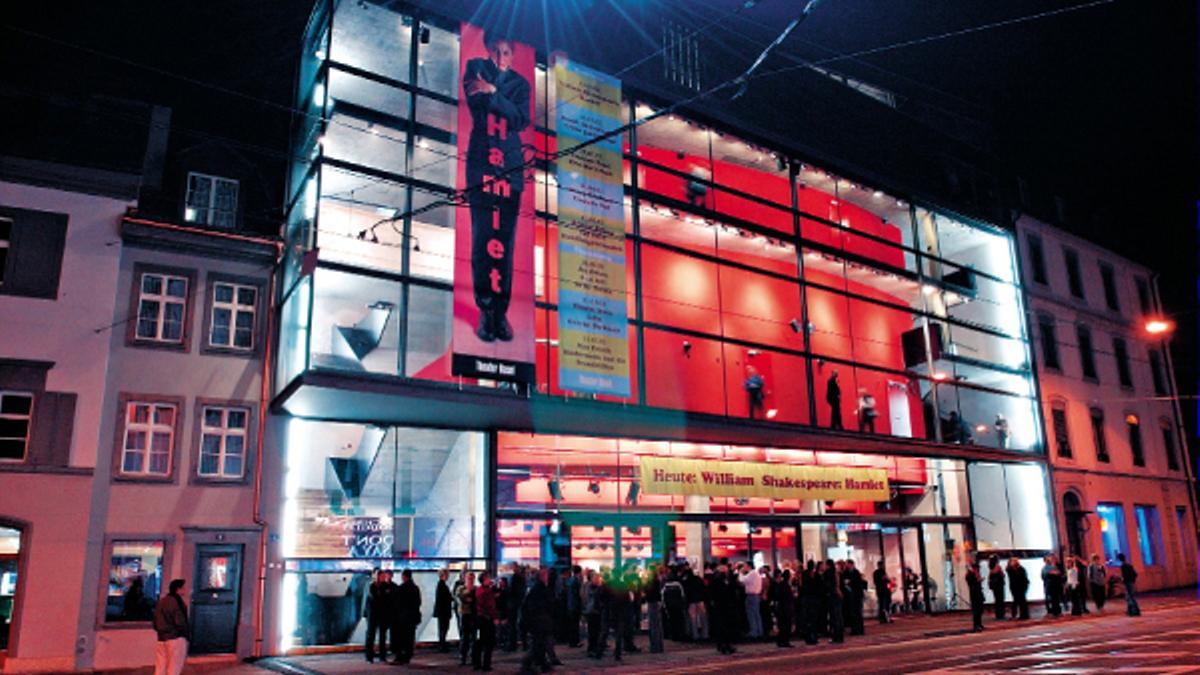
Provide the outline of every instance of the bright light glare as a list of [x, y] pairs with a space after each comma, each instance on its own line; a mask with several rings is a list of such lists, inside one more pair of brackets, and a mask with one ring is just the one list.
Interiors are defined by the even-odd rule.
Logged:
[[1147, 333], [1153, 335], [1159, 335], [1171, 332], [1174, 328], [1174, 322], [1166, 319], [1155, 318], [1146, 321], [1144, 328]]

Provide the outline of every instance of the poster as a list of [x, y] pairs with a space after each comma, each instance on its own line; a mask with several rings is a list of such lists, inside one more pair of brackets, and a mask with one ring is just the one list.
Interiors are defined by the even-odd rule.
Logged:
[[535, 379], [533, 278], [534, 188], [526, 163], [532, 159], [534, 106], [535, 54], [531, 47], [504, 39], [468, 24], [461, 25], [458, 119], [458, 188], [466, 194], [466, 203], [458, 206], [455, 213], [454, 301], [451, 370], [454, 375], [528, 383]]
[[[630, 383], [626, 310], [625, 235], [622, 176], [621, 135], [616, 135], [556, 159], [558, 189], [559, 379], [561, 388], [580, 393], [602, 394], [629, 397]], [[561, 58], [555, 62], [554, 72], [557, 90], [556, 115], [557, 146], [560, 153], [621, 126], [621, 83], [612, 77]]]

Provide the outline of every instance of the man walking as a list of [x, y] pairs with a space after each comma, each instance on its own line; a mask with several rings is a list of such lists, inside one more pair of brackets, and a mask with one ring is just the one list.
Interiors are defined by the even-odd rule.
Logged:
[[1125, 593], [1127, 608], [1127, 614], [1130, 616], [1140, 616], [1140, 610], [1135, 596], [1138, 574], [1135, 568], [1126, 559], [1124, 553], [1118, 553], [1117, 558], [1120, 563], [1121, 575]]
[[188, 649], [188, 642], [187, 638], [190, 633], [186, 605], [179, 593], [185, 584], [184, 579], [175, 579], [169, 583], [169, 592], [158, 601], [153, 611], [153, 626], [156, 632], [157, 639], [155, 651], [155, 675], [180, 675], [183, 671]]

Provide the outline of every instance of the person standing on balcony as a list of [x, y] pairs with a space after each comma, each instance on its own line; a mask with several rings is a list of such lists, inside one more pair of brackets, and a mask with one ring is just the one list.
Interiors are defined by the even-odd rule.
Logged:
[[763, 377], [754, 366], [747, 366], [746, 370], [747, 376], [744, 385], [748, 397], [749, 415], [750, 419], [756, 419], [756, 413], [761, 416], [764, 410], [764, 394], [765, 382]]
[[838, 371], [834, 370], [827, 381], [826, 390], [826, 401], [830, 408], [830, 429], [843, 430], [843, 425], [841, 415], [841, 391]]
[[878, 416], [875, 398], [867, 389], [863, 388], [860, 392], [858, 403], [859, 433], [863, 432], [876, 433], [875, 421]]
[[467, 62], [462, 83], [472, 118], [466, 162], [467, 199], [471, 218], [471, 258], [474, 299], [480, 313], [475, 333], [482, 342], [513, 340], [512, 327], [506, 316], [511, 298], [514, 252], [520, 202], [525, 180], [524, 156], [520, 133], [529, 126], [530, 83], [512, 69], [513, 45], [509, 39], [488, 32], [484, 38], [489, 58], [473, 58]]

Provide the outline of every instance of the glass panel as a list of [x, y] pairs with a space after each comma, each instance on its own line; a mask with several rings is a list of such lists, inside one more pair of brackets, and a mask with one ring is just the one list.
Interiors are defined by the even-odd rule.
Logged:
[[164, 544], [160, 542], [115, 541], [112, 545], [109, 561], [105, 611], [105, 622], [151, 621], [154, 604], [163, 591], [162, 585]]
[[399, 342], [397, 307], [400, 300], [401, 285], [396, 282], [321, 268], [316, 271], [311, 350], [313, 367], [343, 370], [398, 374]]
[[407, 209], [407, 198], [404, 185], [331, 167], [323, 167], [321, 175], [321, 194], [318, 231], [321, 259], [345, 263], [351, 265], [400, 273], [405, 242], [402, 230], [403, 222], [399, 218]]
[[458, 88], [457, 84], [459, 63], [459, 49], [460, 39], [456, 31], [445, 30], [435, 25], [424, 23], [421, 30], [429, 30], [428, 41], [422, 40], [418, 46], [419, 53], [417, 86], [452, 97], [457, 97]]
[[476, 558], [483, 554], [484, 536], [490, 536], [485, 501], [485, 446], [483, 434], [423, 429], [392, 428], [295, 420], [290, 421], [288, 456], [290, 495], [285, 509], [292, 514], [284, 544], [286, 556], [329, 559], [370, 559], [385, 558], [436, 559]]
[[277, 364], [276, 383], [277, 390], [282, 390], [297, 376], [307, 368], [308, 359], [309, 309], [311, 302], [312, 276], [305, 276], [284, 302], [281, 312], [280, 339], [280, 357]]
[[407, 134], [398, 121], [391, 124], [360, 119], [335, 110], [330, 117], [330, 122], [325, 132], [322, 144], [324, 155], [354, 164], [404, 176], [407, 170], [405, 147], [407, 143]]
[[450, 372], [449, 355], [452, 325], [452, 293], [445, 290], [409, 285], [407, 333], [405, 343], [405, 372], [408, 377], [446, 381], [455, 381]]
[[331, 51], [331, 60], [349, 65], [397, 80], [407, 81], [408, 77], [412, 19], [378, 4], [345, 0], [339, 3], [334, 12]]
[[[332, 102], [334, 112], [338, 111], [339, 104], [349, 104], [401, 119], [407, 119], [409, 112], [409, 103], [411, 94], [403, 90], [346, 72], [333, 67], [329, 73], [329, 96]], [[388, 76], [405, 80], [407, 73]], [[399, 148], [399, 154], [403, 154], [403, 148]]]
[[234, 287], [227, 284], [216, 284], [214, 288], [214, 294], [217, 302], [227, 303], [233, 300], [234, 294]]

